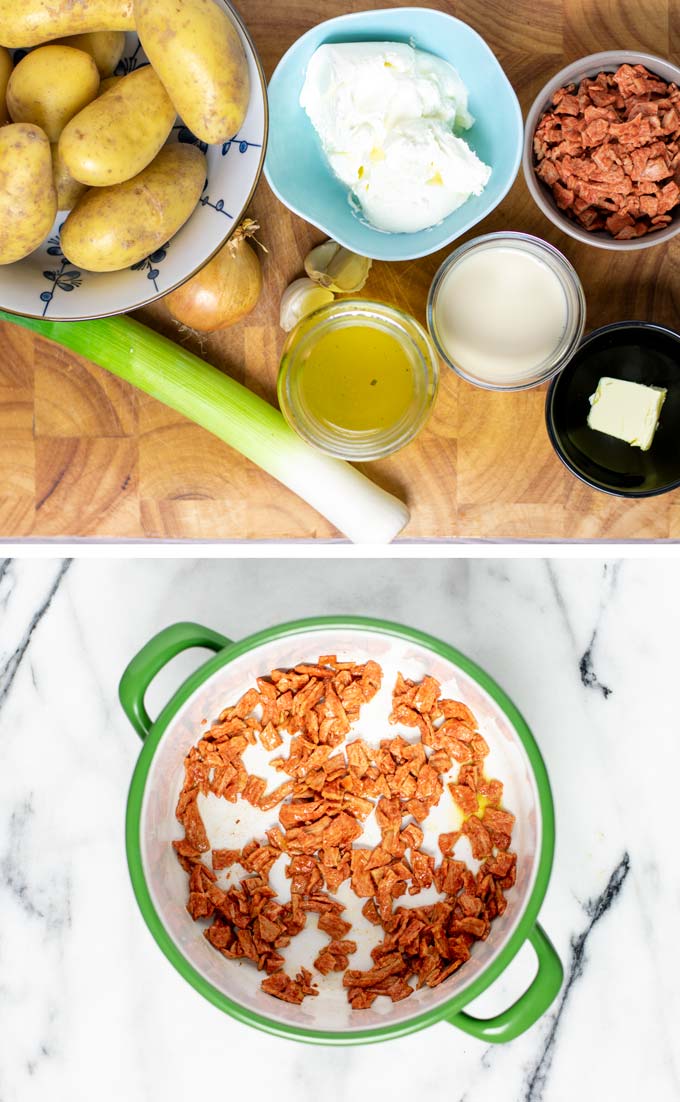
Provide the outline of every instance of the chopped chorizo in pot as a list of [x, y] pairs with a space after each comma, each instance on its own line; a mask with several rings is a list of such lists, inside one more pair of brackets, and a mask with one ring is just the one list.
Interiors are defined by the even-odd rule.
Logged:
[[[411, 732], [370, 744], [363, 738], [351, 738], [351, 726], [380, 687], [383, 673], [375, 661], [359, 665], [328, 655], [288, 670], [274, 670], [229, 707], [186, 755], [184, 783], [175, 812], [186, 836], [172, 845], [189, 881], [187, 912], [204, 926], [204, 937], [226, 959], [248, 960], [265, 975], [261, 989], [275, 998], [298, 1005], [320, 991], [305, 967], [292, 978], [285, 970], [285, 948], [306, 926], [308, 913], [316, 913], [319, 931], [329, 937], [312, 964], [321, 976], [341, 971], [350, 1007], [365, 1010], [381, 995], [395, 1002], [409, 997], [418, 986], [436, 987], [468, 961], [474, 941], [487, 938], [492, 921], [506, 909], [505, 893], [516, 881], [516, 855], [508, 851], [515, 818], [501, 807], [503, 784], [485, 775], [484, 762], [490, 750], [470, 709], [461, 702], [440, 698], [440, 682], [428, 675], [418, 682], [399, 676], [394, 687], [390, 720]], [[199, 798], [248, 801], [254, 808], [277, 815], [278, 823], [238, 848], [212, 849], [200, 813]], [[365, 971], [349, 968], [349, 958], [358, 949], [342, 904], [333, 895], [345, 881], [364, 903], [362, 913], [382, 937], [372, 949], [373, 966]], [[257, 742], [271, 757], [270, 764], [288, 777], [268, 794], [266, 780], [246, 771], [242, 754]], [[446, 795], [456, 828], [438, 835], [438, 853], [425, 849], [427, 821], [454, 775]], [[268, 882], [271, 870], [282, 856], [291, 899], [284, 903]], [[476, 873], [454, 855], [459, 838], [466, 837], [479, 868]], [[406, 906], [398, 902], [434, 888], [441, 898], [429, 906]], [[578, 118], [571, 92], [557, 100], [555, 111], [563, 120]], [[370, 847], [361, 844], [366, 819], [375, 821], [381, 840]], [[230, 871], [237, 864], [245, 874], [236, 884]], [[598, 104], [597, 111], [614, 110], [612, 105]], [[588, 126], [607, 120], [593, 115]]]

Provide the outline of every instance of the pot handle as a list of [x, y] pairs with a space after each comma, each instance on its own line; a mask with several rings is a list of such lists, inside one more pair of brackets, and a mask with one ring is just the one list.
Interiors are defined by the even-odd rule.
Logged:
[[145, 708], [145, 695], [152, 680], [169, 661], [184, 651], [193, 647], [204, 647], [216, 653], [230, 644], [230, 640], [206, 627], [192, 622], [180, 622], [164, 629], [150, 639], [130, 662], [122, 675], [119, 687], [119, 698], [124, 711], [132, 726], [143, 740], [148, 734], [153, 724]]
[[536, 924], [529, 934], [528, 940], [534, 948], [538, 961], [537, 973], [527, 991], [509, 1008], [492, 1018], [479, 1019], [462, 1010], [445, 1019], [480, 1040], [490, 1043], [503, 1043], [513, 1040], [534, 1025], [554, 1000], [561, 986], [563, 978], [563, 968], [556, 951], [541, 926]]

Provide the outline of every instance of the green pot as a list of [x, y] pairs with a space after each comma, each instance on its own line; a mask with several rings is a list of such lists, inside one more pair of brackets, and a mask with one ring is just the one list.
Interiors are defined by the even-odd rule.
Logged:
[[[214, 631], [191, 623], [178, 623], [158, 633], [131, 662], [120, 681], [120, 698], [125, 712], [144, 743], [130, 786], [126, 824], [127, 857], [134, 891], [143, 916], [158, 945], [180, 974], [214, 1005], [239, 1020], [270, 1033], [312, 1043], [335, 1044], [370, 1043], [404, 1035], [445, 1020], [485, 1042], [508, 1042], [532, 1026], [553, 1002], [562, 982], [562, 963], [536, 919], [548, 885], [554, 849], [554, 812], [548, 777], [537, 744], [518, 710], [490, 676], [448, 644], [420, 632], [376, 619], [332, 617], [291, 622], [233, 643]], [[494, 922], [487, 942], [476, 942], [470, 962], [437, 988], [421, 990], [396, 1005], [379, 998], [371, 1010], [352, 1011], [340, 986], [298, 1007], [279, 1002], [259, 991], [260, 974], [252, 967], [223, 959], [206, 941], [185, 910], [186, 877], [176, 861], [169, 841], [182, 835], [173, 813], [183, 774], [183, 758], [200, 733], [202, 721], [210, 720], [270, 669], [314, 659], [325, 652], [360, 661], [373, 657], [383, 665], [387, 685], [397, 669], [414, 678], [428, 671], [441, 681], [445, 692], [459, 695], [471, 706], [490, 745], [494, 772], [505, 782], [506, 804], [517, 815], [513, 844], [518, 853], [518, 883], [508, 894], [508, 910]], [[529, 989], [508, 1009], [490, 1019], [476, 1018], [462, 1009], [499, 977], [526, 941], [533, 945], [539, 966]], [[150, 682], [173, 657], [192, 647], [211, 649], [215, 655], [195, 672], [180, 687], [155, 721], [150, 720], [143, 701]]]

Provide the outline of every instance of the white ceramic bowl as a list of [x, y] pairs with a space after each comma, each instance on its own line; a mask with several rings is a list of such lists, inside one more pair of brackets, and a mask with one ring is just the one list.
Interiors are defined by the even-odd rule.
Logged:
[[[268, 114], [265, 79], [257, 53], [244, 24], [227, 0], [217, 0], [232, 18], [240, 34], [248, 60], [251, 89], [250, 102], [244, 124], [231, 141], [209, 147], [199, 141], [178, 119], [169, 140], [197, 144], [206, 153], [208, 168], [206, 184], [197, 208], [179, 232], [159, 249], [134, 267], [111, 273], [95, 273], [79, 270], [64, 257], [60, 247], [60, 230], [68, 212], [60, 212], [46, 241], [25, 259], [0, 268], [0, 308], [24, 316], [73, 321], [128, 312], [137, 309], [168, 293], [195, 273], [218, 251], [238, 224], [258, 184], [264, 160], [268, 126]], [[147, 63], [136, 34], [128, 33], [124, 55], [115, 72], [126, 73]]]
[[605, 231], [588, 231], [558, 208], [550, 190], [536, 175], [534, 170], [533, 139], [539, 120], [550, 107], [554, 93], [565, 85], [578, 84], [584, 77], [593, 78], [600, 72], [615, 72], [624, 62], [633, 65], [640, 64], [665, 81], [680, 84], [680, 68], [670, 62], [652, 55], [636, 51], [614, 50], [592, 54], [572, 63], [561, 70], [544, 86], [532, 104], [526, 119], [522, 163], [523, 174], [532, 197], [545, 216], [562, 231], [585, 244], [618, 251], [629, 251], [649, 247], [666, 242], [680, 232], [680, 208], [676, 209], [672, 221], [664, 228], [635, 239], [617, 240]]

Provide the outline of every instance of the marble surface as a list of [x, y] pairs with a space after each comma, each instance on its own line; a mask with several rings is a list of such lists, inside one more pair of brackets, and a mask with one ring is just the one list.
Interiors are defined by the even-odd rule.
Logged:
[[[178, 1102], [229, 1097], [304, 1102], [426, 1098], [439, 1102], [563, 1102], [652, 1097], [664, 1102], [680, 1097], [677, 1036], [680, 1023], [677, 917], [680, 892], [675, 823], [680, 752], [677, 696], [680, 569], [673, 561], [534, 560], [250, 561], [8, 561], [0, 566], [0, 1102], [108, 1100]], [[565, 986], [549, 1014], [523, 1037], [505, 1047], [488, 1047], [443, 1023], [399, 1041], [353, 1049], [314, 1048], [267, 1037], [222, 1015], [191, 989], [165, 961], [143, 923], [129, 885], [122, 841], [126, 792], [140, 745], [117, 705], [117, 681], [128, 659], [156, 630], [178, 619], [200, 620], [234, 638], [287, 619], [323, 613], [373, 614], [424, 629], [458, 646], [490, 671], [514, 699], [537, 735], [551, 777], [557, 812], [558, 834], [554, 871], [540, 919], [565, 961]], [[532, 951], [525, 947], [497, 984], [471, 1007], [481, 1015], [497, 1011], [519, 994], [533, 973]], [[201, 656], [177, 658], [151, 688], [152, 713]]]

